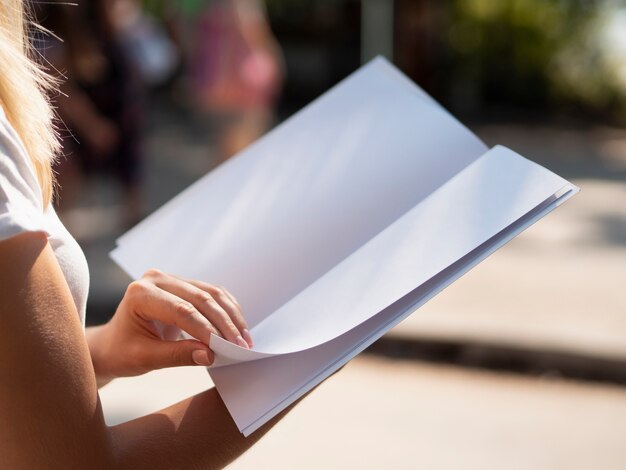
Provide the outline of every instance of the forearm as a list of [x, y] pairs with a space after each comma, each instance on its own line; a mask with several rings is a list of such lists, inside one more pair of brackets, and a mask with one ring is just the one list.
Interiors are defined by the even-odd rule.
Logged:
[[101, 335], [105, 326], [106, 325], [97, 325], [99, 326], [86, 327], [85, 334], [89, 349], [90, 355], [94, 369], [98, 388], [101, 388], [113, 380], [113, 377], [105, 373], [102, 366], [102, 361], [103, 355], [107, 355], [101, 340]]
[[[109, 432], [114, 445], [112, 458], [119, 468], [139, 469], [144, 468], [156, 469], [193, 468], [222, 468], [242, 454], [256, 442], [287, 413], [290, 408], [279, 415], [252, 435], [246, 438], [240, 433], [215, 389], [211, 389], [173, 405], [163, 410], [111, 427]], [[107, 356], [106, 325], [86, 328], [86, 336], [95, 370], [98, 386], [101, 387], [113, 379], [103, 365]]]
[[[222, 468], [242, 454], [264, 435], [286, 412], [280, 415], [247, 439], [240, 433], [215, 389], [211, 389], [173, 405], [165, 409], [110, 428], [111, 439], [114, 443], [112, 460], [117, 461], [120, 468], [138, 469], [145, 468], [155, 469], [194, 468]], [[105, 325], [86, 328], [86, 335], [99, 388], [103, 386], [113, 379], [102, 368], [102, 357], [106, 355], [105, 346], [106, 342], [102, 340], [102, 334], [105, 330]]]
[[112, 427], [111, 431], [118, 462], [120, 468], [139, 469], [145, 468], [156, 469], [174, 469], [178, 468], [191, 469], [223, 468], [245, 452], [279, 421], [294, 405], [278, 415], [257, 431], [247, 438], [240, 433], [215, 389], [210, 389], [154, 414], [146, 416]]
[[[290, 407], [252, 435], [246, 438], [240, 433], [216, 390], [210, 389], [159, 411], [109, 428], [109, 436], [106, 440], [113, 443], [111, 447], [102, 445], [110, 450], [111, 454], [107, 460], [115, 462], [117, 468], [126, 469], [165, 469], [222, 468], [244, 453], [268, 431], [289, 411]], [[86, 335], [99, 388], [113, 379], [102, 370], [100, 362], [107, 353], [102, 333], [106, 332], [105, 325], [86, 328]]]

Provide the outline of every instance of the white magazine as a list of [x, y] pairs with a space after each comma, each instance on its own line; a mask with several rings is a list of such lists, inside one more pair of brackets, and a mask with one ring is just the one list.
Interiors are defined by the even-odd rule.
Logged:
[[255, 347], [250, 351], [214, 336], [210, 342], [217, 359], [208, 372], [239, 429], [247, 436], [320, 382], [453, 281], [578, 191], [577, 186], [504, 147], [487, 148], [479, 139], [387, 61], [377, 57], [235, 157], [213, 170], [119, 239], [111, 257], [135, 279], [152, 266], [174, 274], [225, 286], [238, 300], [250, 325]]

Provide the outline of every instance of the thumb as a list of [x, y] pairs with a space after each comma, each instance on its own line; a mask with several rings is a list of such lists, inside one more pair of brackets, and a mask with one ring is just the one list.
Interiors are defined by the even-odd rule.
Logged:
[[149, 357], [145, 358], [147, 367], [151, 370], [171, 367], [197, 365], [210, 366], [214, 360], [214, 353], [204, 344], [196, 340], [161, 341], [161, 340], [151, 345]]

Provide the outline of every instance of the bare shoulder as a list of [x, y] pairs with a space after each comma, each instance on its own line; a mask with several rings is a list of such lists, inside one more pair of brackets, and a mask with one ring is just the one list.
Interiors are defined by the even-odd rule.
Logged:
[[[6, 290], [9, 286], [3, 283], [13, 283], [25, 278], [34, 265], [37, 259], [45, 249], [47, 242], [47, 235], [43, 232], [25, 232], [0, 241], [0, 263], [5, 269], [0, 270], [0, 278], [3, 282], [0, 289]], [[0, 309], [4, 308], [4, 301], [0, 305]]]
[[[13, 332], [19, 331], [28, 324], [34, 321], [39, 321], [38, 317], [50, 314], [50, 309], [45, 312], [41, 308], [53, 308], [58, 316], [58, 320], [62, 322], [65, 310], [72, 310], [73, 305], [66, 305], [65, 292], [66, 284], [55, 257], [48, 243], [46, 233], [34, 231], [22, 233], [0, 241], [0, 264], [4, 269], [0, 270], [0, 325], [0, 335], [9, 336], [6, 327], [10, 327]], [[50, 325], [52, 329], [58, 328]]]

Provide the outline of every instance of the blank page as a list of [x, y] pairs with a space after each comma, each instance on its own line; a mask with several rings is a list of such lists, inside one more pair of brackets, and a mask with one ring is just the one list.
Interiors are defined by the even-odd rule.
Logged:
[[399, 72], [383, 59], [377, 59], [355, 73], [247, 149], [206, 176], [120, 239], [112, 257], [136, 279], [149, 267], [225, 286], [237, 297], [251, 326], [255, 325], [321, 276], [486, 151], [484, 144], [450, 115], [398, 77]]

